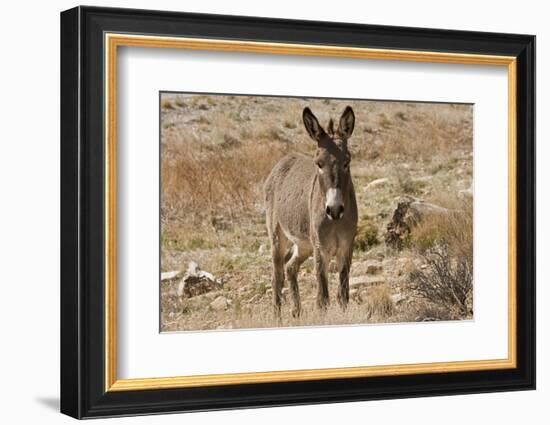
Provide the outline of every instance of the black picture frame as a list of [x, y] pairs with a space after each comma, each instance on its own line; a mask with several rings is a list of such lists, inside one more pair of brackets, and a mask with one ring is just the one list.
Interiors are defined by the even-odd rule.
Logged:
[[[530, 35], [504, 34], [321, 22], [122, 9], [77, 7], [61, 13], [61, 412], [76, 418], [81, 418], [321, 403], [535, 389], [535, 37]], [[517, 366], [513, 369], [287, 382], [131, 391], [105, 392], [104, 296], [104, 179], [105, 173], [104, 154], [104, 32], [131, 33], [285, 43], [302, 43], [339, 46], [516, 56], [517, 62]]]

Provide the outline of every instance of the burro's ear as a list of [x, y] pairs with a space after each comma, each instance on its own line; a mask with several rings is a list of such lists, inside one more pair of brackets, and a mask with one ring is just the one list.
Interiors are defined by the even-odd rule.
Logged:
[[303, 111], [303, 119], [304, 125], [308, 133], [312, 139], [319, 142], [324, 132], [317, 119], [307, 106]]
[[342, 115], [339, 122], [339, 126], [338, 131], [342, 137], [347, 139], [352, 135], [354, 128], [355, 120], [355, 116], [353, 110], [350, 106], [347, 106]]

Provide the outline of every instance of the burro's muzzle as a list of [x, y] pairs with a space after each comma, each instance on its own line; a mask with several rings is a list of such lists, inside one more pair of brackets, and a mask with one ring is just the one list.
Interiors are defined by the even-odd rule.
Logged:
[[342, 218], [344, 214], [344, 205], [343, 200], [342, 193], [341, 189], [337, 188], [331, 188], [327, 190], [326, 198], [325, 211], [329, 219], [333, 220], [337, 220]]

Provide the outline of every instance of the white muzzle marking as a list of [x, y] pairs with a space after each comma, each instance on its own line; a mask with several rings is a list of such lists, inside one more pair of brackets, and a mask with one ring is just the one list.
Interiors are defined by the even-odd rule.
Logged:
[[[341, 189], [337, 188], [331, 188], [327, 190], [326, 199], [326, 208], [330, 208], [332, 210], [338, 208], [343, 207], [343, 200], [342, 193]], [[338, 218], [341, 218], [343, 215], [343, 208], [340, 213]], [[329, 218], [333, 219], [332, 218], [329, 214]]]

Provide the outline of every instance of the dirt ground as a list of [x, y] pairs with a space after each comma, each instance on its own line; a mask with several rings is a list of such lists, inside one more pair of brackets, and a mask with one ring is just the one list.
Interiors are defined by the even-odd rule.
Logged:
[[[161, 281], [161, 331], [225, 329], [470, 319], [473, 315], [471, 280], [472, 256], [471, 192], [473, 178], [472, 105], [241, 96], [195, 95], [163, 93], [161, 99], [161, 272], [175, 272], [176, 277]], [[351, 270], [349, 309], [342, 313], [336, 302], [337, 274], [330, 273], [330, 308], [323, 314], [314, 305], [317, 288], [311, 257], [304, 263], [298, 276], [303, 312], [300, 318], [292, 319], [287, 282], [283, 291], [282, 324], [274, 319], [271, 304], [271, 258], [265, 223], [262, 186], [272, 167], [287, 153], [297, 151], [313, 154], [317, 145], [309, 138], [301, 120], [302, 109], [308, 105], [324, 126], [331, 117], [337, 120], [347, 104], [352, 106], [356, 116], [355, 130], [349, 142], [352, 159], [351, 167], [360, 217]], [[405, 235], [399, 249], [384, 242], [386, 230], [398, 203], [404, 196], [453, 212], [421, 221]], [[181, 283], [191, 262], [210, 274], [220, 285], [202, 294], [188, 297], [181, 294]], [[467, 288], [467, 295], [456, 301], [456, 285]]]

